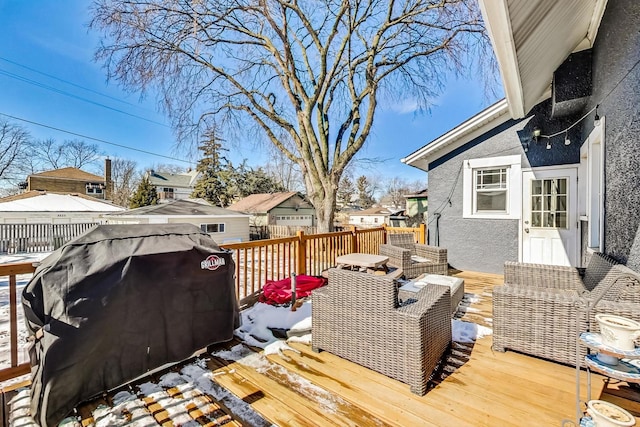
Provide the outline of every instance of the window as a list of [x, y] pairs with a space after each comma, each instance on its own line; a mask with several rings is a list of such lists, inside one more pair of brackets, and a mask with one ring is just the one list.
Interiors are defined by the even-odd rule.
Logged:
[[166, 187], [162, 188], [159, 195], [160, 197], [160, 199], [174, 199], [174, 188], [169, 188]]
[[86, 190], [86, 194], [102, 194], [103, 190], [101, 188], [97, 188], [93, 187], [95, 188], [87, 188]]
[[496, 169], [481, 169], [475, 170], [475, 193], [473, 198], [474, 206], [474, 212], [507, 212], [507, 175], [508, 167]]
[[211, 224], [201, 224], [201, 229], [203, 232], [210, 233], [224, 233], [225, 231], [225, 224], [223, 223], [213, 223]]
[[521, 170], [521, 155], [495, 157], [464, 160], [463, 169], [463, 218], [510, 219], [519, 219], [521, 212], [522, 175]]
[[567, 178], [557, 178], [553, 179], [540, 179], [531, 181], [531, 226], [539, 228], [568, 228], [567, 219]]

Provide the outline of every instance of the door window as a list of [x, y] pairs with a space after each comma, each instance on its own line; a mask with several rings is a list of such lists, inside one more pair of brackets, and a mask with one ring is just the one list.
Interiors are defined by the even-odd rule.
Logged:
[[531, 226], [541, 228], [568, 228], [567, 214], [568, 208], [567, 195], [567, 187], [568, 182], [567, 178], [556, 178], [552, 179], [531, 180]]

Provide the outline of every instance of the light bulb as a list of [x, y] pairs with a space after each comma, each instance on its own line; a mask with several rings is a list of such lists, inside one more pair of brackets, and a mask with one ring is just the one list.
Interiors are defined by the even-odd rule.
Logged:
[[551, 148], [551, 144], [550, 141], [547, 141], [546, 148], [548, 150], [552, 149]]
[[567, 136], [564, 141], [565, 146], [566, 145], [570, 145], [571, 143], [571, 142], [568, 136]]
[[598, 106], [600, 105], [596, 105], [595, 112], [594, 122], [594, 126], [596, 126], [596, 127], [600, 125], [600, 116], [598, 114]]

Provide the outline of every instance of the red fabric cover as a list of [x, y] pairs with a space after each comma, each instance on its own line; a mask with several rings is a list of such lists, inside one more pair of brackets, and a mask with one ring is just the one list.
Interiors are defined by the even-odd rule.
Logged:
[[[265, 303], [273, 305], [290, 303], [292, 294], [291, 289], [291, 278], [275, 281], [267, 281], [263, 287], [262, 292], [259, 297], [259, 301]], [[327, 278], [303, 275], [296, 276], [296, 290], [297, 298], [301, 298], [309, 296], [312, 290], [327, 284]]]

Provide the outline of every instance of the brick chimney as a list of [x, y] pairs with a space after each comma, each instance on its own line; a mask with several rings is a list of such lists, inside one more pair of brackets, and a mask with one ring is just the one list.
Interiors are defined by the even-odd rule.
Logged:
[[113, 188], [111, 162], [111, 161], [108, 157], [105, 160], [105, 187], [104, 200], [112, 200]]

